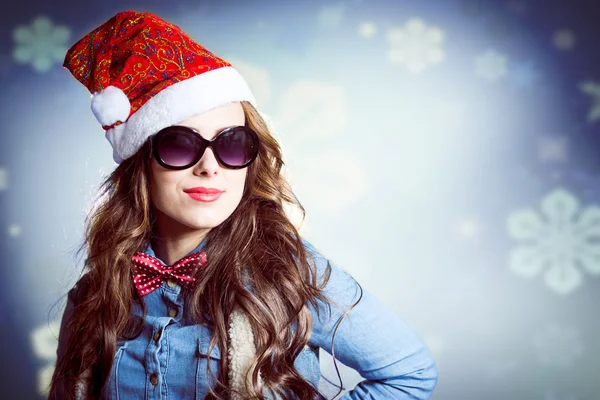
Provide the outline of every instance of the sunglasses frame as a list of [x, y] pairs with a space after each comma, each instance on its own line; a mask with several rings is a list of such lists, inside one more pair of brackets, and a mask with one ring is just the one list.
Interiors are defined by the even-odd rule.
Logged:
[[[223, 167], [230, 169], [241, 169], [246, 167], [252, 163], [256, 158], [259, 152], [260, 142], [258, 136], [254, 130], [244, 125], [229, 127], [222, 130], [211, 140], [206, 139], [200, 135], [200, 132], [193, 128], [187, 126], [177, 125], [171, 125], [160, 130], [151, 137], [151, 154], [162, 167], [173, 170], [183, 170], [191, 167], [199, 161], [208, 147], [212, 149], [216, 159]], [[199, 147], [203, 149], [197, 153], [199, 154], [188, 164], [183, 166], [173, 166], [163, 161], [160, 156], [158, 150], [158, 142], [163, 135], [168, 133], [172, 128], [177, 128], [192, 133], [195, 138], [200, 141]], [[231, 166], [223, 161], [214, 147], [214, 143], [218, 140], [225, 134], [241, 128], [248, 132], [255, 143], [255, 152], [249, 161], [240, 166]]]

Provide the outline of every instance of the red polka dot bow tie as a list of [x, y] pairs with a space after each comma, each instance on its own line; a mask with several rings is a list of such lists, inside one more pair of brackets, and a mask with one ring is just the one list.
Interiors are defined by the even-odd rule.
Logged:
[[141, 296], [147, 295], [158, 288], [166, 279], [171, 278], [175, 280], [183, 286], [188, 286], [196, 280], [192, 275], [197, 268], [201, 268], [205, 264], [207, 259], [205, 251], [200, 251], [189, 255], [181, 259], [171, 266], [167, 266], [158, 259], [142, 252], [138, 252], [133, 256], [132, 265], [132, 271], [133, 279], [137, 289]]

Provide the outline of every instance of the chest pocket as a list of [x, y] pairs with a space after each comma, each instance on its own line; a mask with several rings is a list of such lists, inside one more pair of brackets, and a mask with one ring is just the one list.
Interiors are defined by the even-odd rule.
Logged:
[[[209, 355], [210, 331], [207, 329], [203, 329], [198, 339], [196, 357], [196, 386], [195, 395], [196, 400], [204, 399], [209, 394], [209, 387], [215, 387], [217, 378], [219, 377], [218, 368], [219, 361], [221, 357], [220, 350], [217, 343], [212, 349], [212, 351]], [[210, 371], [206, 369], [209, 367]]]

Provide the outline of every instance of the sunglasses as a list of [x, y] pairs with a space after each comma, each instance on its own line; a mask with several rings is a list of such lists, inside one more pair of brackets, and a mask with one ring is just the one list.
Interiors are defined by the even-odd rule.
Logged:
[[196, 164], [202, 157], [207, 147], [211, 148], [220, 164], [230, 169], [241, 169], [252, 163], [258, 154], [259, 146], [259, 137], [251, 128], [244, 126], [237, 126], [226, 128], [218, 133], [211, 141], [202, 137], [198, 131], [190, 127], [174, 125], [162, 129], [151, 138], [152, 154], [159, 164], [165, 168], [176, 170], [186, 169]]

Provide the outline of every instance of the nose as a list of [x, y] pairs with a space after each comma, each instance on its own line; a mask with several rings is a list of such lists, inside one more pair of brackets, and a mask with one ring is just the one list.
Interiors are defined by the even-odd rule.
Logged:
[[199, 174], [208, 175], [213, 175], [221, 167], [211, 147], [206, 147], [206, 148], [201, 158], [194, 167], [194, 172]]

